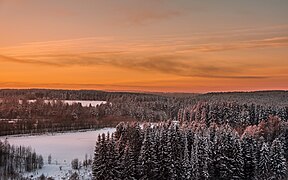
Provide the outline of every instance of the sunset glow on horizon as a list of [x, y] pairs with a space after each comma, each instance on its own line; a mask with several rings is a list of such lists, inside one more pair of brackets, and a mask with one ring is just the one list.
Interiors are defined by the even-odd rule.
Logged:
[[241, 1], [221, 0], [217, 1], [179, 0], [149, 0], [145, 1], [135, 0], [108, 1], [91, 0], [0, 0], [0, 88], [46, 88], [69, 89], [87, 89], [124, 91], [198, 92], [227, 91], [282, 90], [288, 90], [288, 0], [283, 0], [245, 0]]

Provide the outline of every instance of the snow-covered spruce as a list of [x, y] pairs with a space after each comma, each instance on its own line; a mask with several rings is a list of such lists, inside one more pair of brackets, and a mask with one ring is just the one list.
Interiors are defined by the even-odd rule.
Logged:
[[152, 125], [154, 126], [144, 125], [143, 130], [137, 123], [121, 123], [116, 129], [115, 135], [103, 135], [98, 137], [93, 165], [93, 176], [95, 180], [101, 179], [150, 180], [166, 179], [185, 180], [200, 180], [204, 179], [215, 180], [272, 180], [283, 180], [287, 179], [287, 161], [284, 155], [284, 150], [282, 141], [278, 138], [272, 139], [268, 137], [264, 138], [257, 133], [251, 133], [250, 127], [240, 137], [238, 132], [229, 125], [220, 125], [212, 124], [208, 126], [200, 122], [195, 122], [179, 124], [167, 122]]

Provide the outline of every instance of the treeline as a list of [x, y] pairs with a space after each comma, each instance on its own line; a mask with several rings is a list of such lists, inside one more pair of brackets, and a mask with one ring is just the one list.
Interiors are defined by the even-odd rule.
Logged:
[[242, 104], [245, 103], [253, 103], [258, 105], [279, 106], [287, 106], [288, 104], [288, 91], [274, 90], [276, 91], [265, 91], [245, 92], [217, 92], [204, 94], [200, 94], [194, 98], [196, 101], [215, 102], [237, 102]]
[[[223, 124], [227, 123], [234, 128], [239, 128], [243, 130], [250, 125], [255, 125], [259, 123], [264, 119], [268, 119], [269, 115], [275, 115], [284, 120], [288, 120], [288, 92], [284, 91], [259, 92], [243, 93], [211, 93], [199, 95], [195, 94], [160, 93], [156, 94], [126, 93], [82, 90], [78, 91], [74, 90], [49, 90], [34, 89], [30, 90], [0, 90], [0, 135], [30, 133], [54, 132], [85, 129], [98, 128], [117, 125], [120, 121], [129, 121], [156, 122], [170, 120], [188, 121], [201, 120], [208, 124], [212, 123]], [[60, 100], [70, 100], [68, 99], [81, 100], [100, 100], [107, 101], [107, 103], [94, 107], [84, 107], [80, 104], [67, 105]], [[56, 101], [46, 103], [48, 98]], [[29, 101], [27, 101], [32, 99], [37, 101]], [[23, 103], [18, 103], [20, 99]]]
[[[260, 124], [253, 126], [248, 126], [241, 135], [233, 128], [227, 124], [219, 125], [212, 123], [209, 125], [199, 121], [177, 123], [177, 122], [165, 122], [149, 125], [145, 125], [143, 129], [137, 124], [122, 123], [117, 126], [116, 131], [113, 135], [105, 135], [99, 136], [95, 148], [95, 153], [92, 171], [95, 179], [134, 179], [145, 179], [154, 180], [161, 179], [198, 180], [203, 179], [220, 180], [231, 180], [235, 179], [252, 180], [283, 180], [287, 179], [287, 150], [288, 130], [288, 124], [280, 120], [276, 117], [269, 117], [265, 126]], [[279, 124], [280, 129], [275, 128], [274, 123]]]
[[0, 98], [9, 97], [15, 97], [27, 99], [48, 99], [85, 100], [106, 100], [116, 98], [114, 97], [126, 96], [128, 95], [138, 97], [144, 96], [167, 97], [172, 97], [183, 98], [181, 97], [189, 98], [193, 98], [199, 101], [236, 101], [241, 102], [245, 101], [246, 103], [251, 102], [255, 102], [258, 104], [263, 104], [268, 103], [275, 102], [287, 105], [288, 92], [279, 90], [277, 91], [265, 91], [243, 92], [215, 92], [203, 94], [183, 93], [152, 93], [146, 92], [142, 93], [124, 92], [113, 92], [94, 90], [72, 90], [50, 89], [0, 89]]
[[211, 123], [224, 124], [228, 123], [230, 125], [235, 128], [241, 127], [245, 128], [250, 125], [255, 125], [259, 124], [263, 120], [267, 120], [271, 116], [277, 116], [280, 120], [285, 121], [288, 119], [288, 106], [278, 106], [258, 105], [254, 103], [245, 104], [247, 103], [242, 104], [234, 102], [220, 102], [214, 101], [216, 102], [198, 102], [197, 104], [178, 109], [178, 116], [177, 120], [182, 121], [200, 121], [209, 125]]
[[192, 100], [195, 102], [203, 101], [208, 102], [228, 102], [248, 103], [252, 103], [264, 105], [275, 105], [288, 106], [288, 91], [266, 91], [244, 92], [218, 92], [202, 94], [176, 93], [148, 93], [116, 92], [110, 92], [94, 90], [68, 90], [46, 89], [0, 89], [0, 99], [8, 97], [12, 97], [20, 99], [41, 99], [64, 100], [92, 100], [109, 101], [113, 101], [113, 99], [116, 99], [128, 97], [132, 99], [149, 99], [153, 100], [157, 99], [161, 100], [174, 99], [179, 99], [182, 101]]
[[46, 89], [0, 89], [0, 98], [12, 97], [20, 99], [42, 99], [63, 100], [91, 100], [106, 101], [110, 101], [113, 99], [117, 99], [123, 97], [125, 97], [124, 98], [128, 96], [134, 98], [142, 97], [146, 98], [161, 97], [166, 98], [166, 96], [162, 96], [161, 94], [137, 93], [127, 92], [113, 92], [93, 90], [66, 90]]
[[22, 179], [21, 174], [21, 173], [34, 171], [37, 169], [41, 169], [43, 166], [43, 157], [40, 155], [38, 155], [29, 147], [18, 146], [10, 145], [6, 139], [3, 143], [0, 139], [0, 179]]
[[87, 107], [84, 107], [80, 104], [76, 104], [68, 105], [59, 100], [51, 102], [45, 102], [44, 99], [38, 99], [34, 102], [23, 99], [21, 99], [22, 103], [19, 103], [19, 99], [11, 97], [3, 98], [0, 102], [0, 135], [15, 134], [52, 132], [73, 130], [97, 128], [112, 126], [116, 126], [119, 122], [128, 120], [135, 121], [135, 120], [142, 121], [156, 121], [169, 119], [169, 117], [177, 117], [179, 106], [179, 102], [162, 100], [153, 96], [133, 97], [127, 96], [123, 96], [96, 107], [91, 106]]
[[117, 125], [119, 122], [124, 121], [156, 122], [168, 120], [189, 121], [201, 121], [209, 125], [211, 123], [224, 124], [228, 123], [232, 127], [243, 131], [248, 125], [255, 125], [266, 119], [271, 115], [277, 116], [284, 121], [288, 118], [288, 107], [276, 106], [267, 106], [257, 105], [253, 103], [248, 104], [230, 103], [229, 102], [217, 103], [200, 102], [193, 104], [188, 104], [184, 106], [180, 101], [166, 101], [143, 99], [139, 98], [135, 100], [127, 97], [93, 107], [84, 107], [80, 104], [76, 104], [68, 105], [59, 100], [47, 103], [43, 99], [39, 99], [34, 102], [29, 102], [23, 99], [21, 104], [18, 99], [12, 98], [3, 99], [0, 103], [0, 135], [31, 133], [57, 132], [62, 131], [97, 128]]
[[35, 102], [29, 103], [25, 100], [20, 104], [18, 99], [4, 99], [0, 104], [0, 135], [16, 134], [33, 133], [54, 132], [63, 131], [92, 128], [98, 127], [97, 120], [94, 108], [83, 107], [79, 104], [75, 104], [71, 105], [65, 104], [60, 101], [53, 103], [46, 103], [42, 100], [38, 100]]

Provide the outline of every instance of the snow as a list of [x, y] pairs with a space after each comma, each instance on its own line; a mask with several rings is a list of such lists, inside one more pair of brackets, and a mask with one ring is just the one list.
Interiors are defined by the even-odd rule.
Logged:
[[64, 100], [63, 102], [68, 104], [71, 105], [75, 103], [79, 103], [84, 107], [89, 107], [90, 105], [94, 107], [98, 106], [96, 105], [106, 104], [106, 101], [84, 101], [70, 100]]
[[[104, 101], [97, 101], [81, 100], [61, 100], [62, 102], [70, 105], [74, 104], [78, 104], [79, 103], [84, 107], [89, 107], [90, 105], [94, 107], [98, 106], [97, 105], [105, 104], [108, 102]], [[54, 100], [44, 100], [45, 103], [50, 103], [48, 102], [52, 103], [56, 101]], [[32, 103], [36, 102], [36, 100], [28, 100], [28, 103]], [[22, 101], [22, 100], [20, 100], [19, 102], [21, 105]]]
[[8, 121], [10, 124], [10, 121], [14, 123], [15, 122], [23, 119], [0, 119], [0, 121]]
[[[72, 171], [71, 166], [71, 161], [77, 157], [82, 163], [85, 158], [85, 154], [92, 158], [96, 141], [99, 134], [110, 132], [111, 133], [115, 132], [115, 128], [102, 128], [104, 129], [85, 131], [87, 132], [74, 132], [64, 133], [48, 134], [36, 136], [6, 136], [0, 137], [0, 139], [3, 141], [6, 137], [11, 145], [24, 146], [29, 146], [34, 149], [37, 154], [41, 154], [44, 159], [44, 165], [43, 169], [39, 170], [37, 176], [39, 177], [42, 173], [45, 175], [51, 176], [57, 179], [61, 179], [58, 177], [64, 177], [65, 174], [71, 174]], [[82, 169], [79, 173], [85, 177], [90, 177], [89, 172], [91, 175], [91, 169], [85, 171], [82, 167]], [[50, 153], [52, 157], [52, 164], [48, 166], [48, 157]], [[62, 170], [61, 172], [59, 166], [62, 166]], [[34, 175], [31, 173], [26, 176]]]
[[[53, 164], [49, 165], [47, 164], [41, 169], [34, 172], [28, 173], [24, 173], [24, 177], [29, 177], [32, 179], [36, 179], [43, 174], [47, 177], [51, 177], [57, 180], [63, 179], [67, 179], [75, 172], [76, 172], [80, 175], [81, 179], [86, 180], [91, 180], [92, 178], [91, 167], [86, 169], [84, 168], [83, 168], [79, 170], [72, 170], [70, 165], [69, 163], [67, 164], [63, 164], [59, 165]], [[61, 171], [60, 169], [61, 166]]]

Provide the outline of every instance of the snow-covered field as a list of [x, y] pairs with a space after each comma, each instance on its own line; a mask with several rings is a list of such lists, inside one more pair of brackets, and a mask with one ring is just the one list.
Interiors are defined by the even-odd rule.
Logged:
[[[56, 179], [60, 179], [69, 176], [66, 174], [71, 174], [71, 162], [74, 158], [78, 158], [82, 163], [85, 158], [85, 154], [87, 154], [88, 158], [93, 157], [94, 148], [98, 134], [106, 133], [108, 132], [113, 133], [115, 130], [115, 128], [105, 128], [97, 130], [82, 132], [78, 132], [60, 133], [35, 136], [19, 136], [21, 137], [13, 136], [7, 136], [8, 140], [11, 145], [24, 146], [31, 146], [32, 149], [35, 149], [36, 153], [42, 155], [44, 159], [44, 168], [35, 173], [38, 177], [42, 174], [54, 177]], [[91, 175], [91, 172], [87, 170], [83, 169], [79, 173], [88, 180]], [[48, 166], [48, 157], [50, 153], [52, 157], [52, 164]], [[0, 137], [1, 140], [3, 140], [7, 137]], [[61, 165], [62, 170], [59, 169]], [[32, 175], [33, 173], [27, 175]]]

